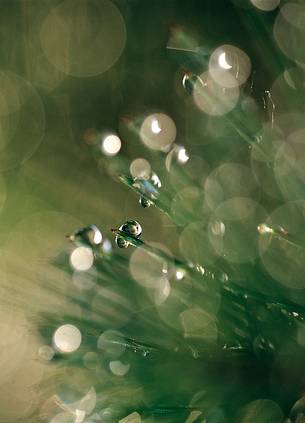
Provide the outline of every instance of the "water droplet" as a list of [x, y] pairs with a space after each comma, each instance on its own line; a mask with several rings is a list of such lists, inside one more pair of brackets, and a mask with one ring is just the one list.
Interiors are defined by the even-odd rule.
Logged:
[[182, 79], [182, 84], [185, 90], [190, 94], [194, 93], [193, 92], [194, 87], [197, 81], [199, 80], [199, 82], [201, 81], [199, 77], [193, 73], [189, 71], [190, 72], [185, 72]]
[[129, 236], [136, 238], [138, 238], [140, 237], [142, 232], [142, 228], [140, 224], [137, 221], [133, 220], [129, 220], [120, 226], [119, 230], [122, 232], [123, 232]]
[[118, 235], [116, 235], [115, 240], [115, 242], [119, 248], [127, 248], [129, 246], [129, 242], [127, 241], [122, 237]]
[[222, 282], [227, 282], [229, 279], [228, 275], [226, 273], [222, 273], [220, 276], [221, 283]]
[[257, 226], [257, 231], [258, 229], [259, 234], [263, 235], [267, 234], [271, 234], [273, 233], [273, 229], [268, 226], [267, 224], [263, 223], [262, 223]]
[[98, 246], [101, 244], [102, 240], [102, 234], [100, 230], [94, 225], [90, 225], [88, 226], [80, 229], [70, 236], [69, 238], [77, 244], [80, 245], [86, 245], [92, 247]]
[[133, 187], [137, 189], [143, 196], [147, 200], [151, 200], [151, 202], [156, 199], [159, 195], [159, 188], [161, 188], [162, 184], [160, 179], [156, 173], [152, 171], [148, 179], [136, 177], [133, 182]]
[[140, 197], [139, 201], [140, 205], [144, 208], [147, 208], [151, 206], [152, 202], [146, 198], [144, 197]]

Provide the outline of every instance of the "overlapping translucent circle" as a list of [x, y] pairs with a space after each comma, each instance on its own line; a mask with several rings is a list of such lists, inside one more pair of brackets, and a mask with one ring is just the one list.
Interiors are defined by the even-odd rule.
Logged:
[[[132, 276], [138, 283], [146, 288], [155, 288], [160, 283], [162, 287], [162, 282], [160, 282], [164, 277], [169, 275], [170, 270], [170, 265], [166, 259], [158, 256], [149, 252], [144, 249], [139, 248], [134, 251], [130, 257], [129, 265], [129, 269]], [[164, 251], [168, 254], [171, 254], [165, 246], [154, 243], [150, 243], [151, 246], [159, 248]]]
[[203, 190], [195, 186], [187, 186], [178, 191], [178, 192], [173, 199], [171, 206], [172, 217], [177, 224], [183, 225], [188, 224], [189, 221], [198, 221], [202, 218], [203, 214], [204, 195]]
[[34, 88], [29, 82], [10, 72], [3, 70], [0, 74], [0, 150], [1, 154], [0, 159], [0, 171], [7, 170], [21, 164], [33, 155], [40, 143], [45, 132], [45, 114], [42, 102], [38, 94]]
[[247, 81], [251, 71], [251, 62], [247, 54], [240, 49], [232, 45], [222, 45], [215, 50], [210, 57], [209, 66], [209, 73], [211, 77], [216, 83], [225, 88], [233, 88], [241, 85]]
[[183, 328], [185, 338], [200, 339], [207, 341], [212, 342], [216, 341], [218, 333], [217, 326], [215, 320], [215, 316], [198, 307], [199, 308], [189, 308], [180, 313], [179, 318], [181, 324]]
[[239, 98], [239, 89], [238, 85], [227, 88], [217, 83], [211, 76], [208, 72], [204, 72], [196, 82], [194, 86], [193, 95], [195, 103], [200, 110], [209, 115], [214, 116], [221, 116], [226, 114], [234, 109], [238, 102]]
[[214, 210], [216, 206], [228, 199], [235, 197], [257, 197], [259, 192], [258, 184], [256, 179], [250, 168], [242, 164], [230, 162], [222, 164], [212, 171], [207, 178], [204, 185], [205, 202], [211, 210]]
[[281, 8], [275, 20], [273, 31], [275, 39], [280, 49], [292, 60], [305, 64], [305, 53], [303, 47], [303, 42], [305, 34], [305, 4], [292, 1], [284, 4]]
[[194, 222], [186, 226], [181, 233], [179, 240], [179, 245], [180, 251], [184, 258], [188, 261], [192, 263], [204, 265], [208, 265], [213, 263], [218, 257], [213, 247], [210, 242], [208, 234], [208, 230], [207, 226], [200, 222]]
[[182, 164], [173, 162], [169, 163], [166, 157], [166, 167], [169, 173], [171, 183], [175, 188], [177, 190], [190, 185], [191, 182], [198, 182], [203, 183], [205, 179], [210, 172], [210, 167], [208, 163], [203, 159], [199, 156], [191, 154], [187, 162]]
[[109, 366], [110, 369], [113, 374], [117, 376], [125, 376], [128, 372], [130, 368], [130, 364], [126, 364], [120, 361], [116, 360], [112, 361], [110, 361]]
[[[300, 246], [269, 234], [260, 236], [259, 244], [262, 262], [266, 270], [274, 279], [287, 288], [296, 289], [305, 289], [305, 272], [304, 267], [305, 253], [305, 249]], [[305, 235], [304, 225], [305, 207], [305, 200], [291, 201], [286, 203], [275, 210], [268, 218], [267, 222], [268, 226], [273, 225], [284, 228], [290, 235], [302, 240]]]
[[113, 330], [105, 330], [99, 337], [97, 343], [98, 348], [105, 354], [113, 358], [117, 358], [121, 356], [124, 352], [126, 348], [126, 343], [123, 334], [117, 331]]
[[275, 156], [274, 169], [274, 174], [278, 185], [282, 193], [286, 199], [293, 200], [304, 198], [305, 168], [305, 145], [304, 147], [305, 125], [304, 128], [297, 130], [289, 135], [278, 149]]
[[138, 158], [134, 160], [133, 160], [130, 165], [130, 172], [131, 174], [134, 178], [147, 179], [150, 177], [151, 173], [151, 166], [149, 162], [146, 159], [142, 158]]
[[253, 5], [259, 9], [263, 11], [271, 11], [275, 9], [279, 6], [280, 2], [280, 0], [250, 0]]
[[122, 53], [126, 40], [126, 30], [124, 21], [120, 12], [116, 6], [110, 0], [89, 0], [85, 2], [81, 0], [65, 0], [53, 9], [47, 16], [42, 25], [40, 35], [41, 45], [44, 52], [50, 62], [63, 73], [79, 77], [88, 77], [100, 74], [109, 69], [118, 59]]
[[266, 219], [266, 213], [262, 206], [250, 198], [244, 197], [234, 197], [224, 202], [217, 207], [211, 217], [209, 227], [209, 239], [215, 250], [218, 255], [233, 263], [242, 263], [251, 261], [259, 256], [258, 239], [257, 226]]
[[173, 120], [167, 115], [163, 113], [155, 113], [146, 117], [143, 122], [141, 126], [140, 132], [140, 136], [144, 144], [148, 147], [154, 150], [168, 151], [171, 145], [175, 141], [176, 135], [176, 126]]
[[268, 399], [259, 399], [249, 403], [239, 410], [236, 419], [236, 423], [254, 423], [258, 422], [263, 423], [277, 423], [283, 420], [283, 413], [281, 409], [277, 403]]

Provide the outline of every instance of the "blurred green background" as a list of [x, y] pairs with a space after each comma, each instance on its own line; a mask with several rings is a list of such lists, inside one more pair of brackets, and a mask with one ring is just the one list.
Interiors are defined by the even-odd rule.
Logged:
[[[245, 139], [258, 135], [267, 141], [275, 134], [270, 89], [276, 105], [276, 118], [281, 140], [294, 130], [304, 130], [304, 67], [299, 66], [303, 56], [297, 47], [285, 57], [280, 50], [288, 50], [274, 41], [273, 27], [278, 11], [264, 13], [247, 0], [64, 0], [0, 0], [0, 9], [0, 270], [1, 274], [0, 293], [2, 301], [0, 327], [0, 422], [35, 422], [52, 414], [45, 402], [55, 391], [52, 378], [58, 369], [48, 366], [36, 357], [44, 342], [37, 330], [40, 326], [40, 313], [59, 313], [68, 305], [71, 286], [70, 276], [51, 261], [62, 252], [70, 251], [64, 236], [89, 223], [98, 224], [105, 237], [111, 238], [111, 228], [116, 228], [129, 218], [142, 222], [144, 240], [160, 242], [178, 256], [207, 263], [216, 261], [214, 248], [191, 241], [201, 233], [195, 225], [181, 242], [181, 233], [186, 226], [197, 222], [196, 218], [209, 219], [213, 214], [213, 202], [199, 210], [207, 176], [225, 162], [241, 163], [251, 169], [244, 179], [238, 175], [238, 187], [233, 186], [235, 164], [224, 176], [229, 196], [243, 191], [265, 208], [258, 216], [265, 219], [277, 207], [298, 199], [302, 204], [296, 208], [303, 210], [305, 154], [299, 142], [301, 135], [292, 144], [293, 152], [276, 158], [276, 181], [270, 168]], [[181, 85], [184, 72], [199, 74], [207, 68], [210, 54], [221, 44], [233, 44], [246, 52], [251, 59], [252, 73], [240, 96], [241, 105], [228, 117], [211, 117], [195, 109], [191, 97]], [[303, 283], [303, 252], [277, 247], [258, 265], [259, 247], [245, 259], [248, 242], [246, 228], [239, 229], [222, 259], [231, 264], [236, 282], [266, 294], [281, 295], [303, 306], [305, 302]], [[177, 130], [176, 143], [184, 146], [191, 157], [189, 191], [178, 195], [180, 188], [186, 187], [181, 174], [164, 170], [164, 153], [147, 149], [140, 140], [138, 127], [144, 116], [154, 112], [164, 112], [174, 120]], [[174, 200], [170, 207], [174, 220], [163, 214], [156, 208], [142, 209], [135, 194], [113, 177], [116, 172], [128, 169], [130, 161], [138, 157], [145, 157], [161, 178], [163, 188]], [[280, 402], [286, 412], [303, 389], [297, 375], [304, 370], [298, 366], [288, 375], [289, 364], [281, 357], [274, 364], [275, 369], [271, 376], [261, 367], [260, 387], [252, 386], [245, 395], [257, 397], [259, 391]], [[292, 233], [304, 236], [303, 216], [288, 207], [274, 217], [275, 222], [290, 225]], [[107, 133], [119, 134], [123, 145], [118, 157], [106, 157], [98, 146]], [[289, 351], [295, 339], [286, 321], [280, 345], [283, 352]], [[182, 363], [178, 361], [165, 370], [159, 366], [155, 378], [166, 379], [167, 372], [179, 373]], [[268, 411], [275, 422], [283, 414], [267, 402], [265, 417], [256, 423], [268, 422]], [[225, 376], [227, 381], [236, 378], [231, 385], [246, 384], [246, 380], [229, 368]], [[185, 371], [187, 391], [197, 367], [192, 365]], [[266, 334], [277, 331], [282, 322], [280, 317], [274, 324], [266, 325]], [[82, 315], [81, 305], [68, 306], [70, 315]], [[304, 326], [301, 322], [297, 342], [304, 348]], [[137, 377], [145, 379], [145, 365], [140, 365]], [[222, 394], [233, 395], [228, 382]], [[207, 402], [212, 404], [219, 393], [215, 387], [214, 397]], [[232, 245], [236, 247], [236, 256], [230, 254]], [[81, 383], [82, 377], [77, 374], [75, 384]], [[284, 119], [281, 112], [295, 115]], [[287, 393], [290, 382], [294, 387], [293, 392]], [[172, 380], [166, 392], [175, 388]], [[288, 380], [282, 391], [277, 387]], [[219, 377], [223, 368], [214, 369]], [[69, 422], [63, 418], [52, 423]], [[253, 233], [261, 221], [255, 221]], [[256, 315], [266, 315], [259, 308]], [[128, 259], [129, 250], [121, 255]], [[276, 154], [271, 147], [272, 161]], [[267, 378], [272, 388], [266, 388]]]

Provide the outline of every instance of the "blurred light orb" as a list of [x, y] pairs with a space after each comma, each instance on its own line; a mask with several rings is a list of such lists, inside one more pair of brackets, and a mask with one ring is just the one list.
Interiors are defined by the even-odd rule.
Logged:
[[303, 124], [303, 127], [293, 132], [286, 137], [286, 140], [279, 145], [275, 154], [274, 163], [274, 171], [275, 179], [282, 194], [288, 200], [295, 200], [304, 198], [303, 190], [305, 181], [305, 148], [304, 144], [305, 128]]
[[127, 374], [130, 368], [130, 364], [125, 364], [120, 361], [110, 361], [109, 366], [110, 369], [113, 374], [117, 376], [123, 376]]
[[90, 369], [96, 369], [98, 365], [99, 359], [99, 357], [97, 353], [88, 351], [90, 352], [85, 353], [82, 360], [85, 367], [85, 368]]
[[[285, 237], [281, 238], [276, 236], [260, 236], [259, 241], [260, 254], [262, 263], [267, 272], [277, 281], [286, 288], [304, 290], [305, 284], [305, 271], [304, 267], [305, 253], [304, 248], [292, 242], [286, 242]], [[290, 201], [277, 208], [271, 213], [266, 221], [267, 227], [271, 229], [275, 227], [282, 231], [284, 235], [286, 230], [291, 236], [301, 240], [304, 239], [305, 233], [304, 223], [305, 211], [305, 200]]]
[[[168, 272], [169, 266], [166, 260], [143, 249], [137, 248], [130, 257], [129, 264], [129, 268], [131, 276], [141, 285], [147, 288], [155, 288], [157, 284], [164, 276]], [[158, 244], [153, 243], [149, 244], [155, 247], [155, 246], [160, 247]]]
[[112, 244], [110, 240], [106, 239], [103, 241], [102, 248], [103, 252], [107, 254], [111, 253], [112, 249]]
[[188, 162], [189, 158], [190, 158], [185, 148], [181, 146], [174, 144], [172, 147], [171, 151], [167, 154], [165, 161], [165, 166], [168, 172], [170, 172], [172, 167], [175, 163], [181, 165], [183, 165]]
[[87, 247], [77, 247], [77, 248], [73, 250], [70, 256], [70, 263], [73, 268], [78, 271], [88, 271], [92, 266], [94, 262], [94, 255], [91, 248]]
[[305, 52], [303, 48], [303, 42], [305, 34], [305, 7], [304, 3], [288, 2], [282, 6], [274, 22], [273, 33], [275, 39], [280, 49], [291, 59], [302, 64], [305, 64]]
[[[265, 211], [261, 205], [250, 198], [244, 197], [235, 197], [221, 203], [215, 210], [208, 226], [209, 240], [217, 254], [229, 262], [236, 263], [243, 263], [251, 261], [259, 256], [259, 234], [257, 230], [258, 225], [265, 220], [267, 216]], [[222, 222], [217, 224], [214, 222]]]
[[279, 6], [280, 2], [280, 0], [250, 0], [253, 5], [259, 9], [263, 11], [271, 11], [275, 9]]
[[124, 336], [120, 332], [113, 330], [105, 330], [99, 337], [97, 343], [98, 348], [105, 354], [106, 354], [114, 358], [116, 358], [120, 356], [124, 353], [126, 348], [126, 344]]
[[133, 160], [131, 164], [130, 165], [130, 174], [135, 178], [143, 179], [147, 179], [150, 177], [151, 173], [151, 167], [149, 162], [145, 159], [141, 158], [136, 158], [138, 159]]
[[110, 134], [103, 139], [101, 147], [105, 155], [110, 156], [114, 156], [118, 154], [121, 148], [122, 143], [121, 142], [120, 138], [116, 135], [112, 134]]
[[212, 264], [217, 258], [215, 251], [208, 237], [208, 231], [205, 224], [199, 222], [195, 222], [189, 224], [185, 226], [179, 237], [179, 248], [181, 253], [186, 260], [193, 263], [198, 264], [202, 263], [206, 265]]
[[244, 165], [232, 162], [228, 162], [222, 164], [213, 170], [206, 179], [204, 184], [205, 198], [205, 202], [210, 209], [213, 210], [221, 203], [226, 200], [235, 197], [255, 197], [259, 192], [259, 188], [255, 177], [251, 169]]
[[185, 338], [192, 338], [203, 339], [207, 341], [216, 341], [218, 332], [217, 327], [215, 321], [215, 317], [211, 314], [200, 308], [191, 308], [183, 311], [179, 316], [181, 324], [184, 330], [184, 334]]
[[154, 300], [156, 305], [160, 305], [160, 304], [164, 303], [169, 296], [171, 291], [171, 287], [170, 283], [166, 277], [162, 277], [156, 281], [156, 284], [154, 288]]
[[38, 354], [41, 359], [45, 361], [51, 361], [54, 356], [55, 352], [53, 348], [47, 345], [44, 345], [39, 348]]
[[75, 326], [71, 324], [66, 324], [59, 327], [55, 332], [53, 336], [53, 342], [54, 346], [59, 352], [64, 353], [71, 353], [76, 351], [80, 347], [82, 340], [82, 336], [80, 330]]
[[118, 423], [141, 423], [142, 421], [140, 414], [138, 412], [134, 412], [130, 414], [122, 419], [119, 420]]
[[[204, 72], [196, 82], [193, 91], [193, 98], [197, 107], [205, 113], [212, 116], [221, 116], [233, 110], [237, 104], [239, 97], [239, 88], [236, 82], [229, 84], [227, 81], [229, 88], [216, 82], [209, 72]], [[233, 81], [234, 79], [231, 74], [225, 79], [228, 81]]]
[[40, 35], [41, 45], [44, 53], [51, 64], [57, 69], [63, 73], [77, 77], [88, 77], [100, 74], [109, 69], [119, 58], [125, 46], [126, 40], [126, 29], [124, 21], [120, 12], [113, 2], [107, 0], [90, 0], [86, 1], [78, 0], [65, 0], [51, 10], [42, 24]]
[[185, 148], [181, 147], [180, 149], [179, 147], [178, 156], [178, 162], [182, 163], [182, 164], [186, 163], [189, 159], [189, 157], [187, 153]]
[[176, 270], [176, 274], [175, 275], [176, 279], [180, 281], [181, 280], [184, 278], [185, 274], [186, 273], [182, 270]]
[[227, 88], [233, 88], [241, 85], [247, 81], [251, 71], [251, 62], [247, 54], [240, 49], [232, 45], [222, 45], [215, 50], [212, 54], [209, 61], [209, 72], [212, 79], [221, 86]]
[[140, 137], [144, 144], [151, 149], [163, 151], [167, 151], [176, 138], [176, 126], [174, 122], [170, 117], [165, 114], [161, 113], [157, 113], [148, 116], [145, 118], [141, 126], [140, 133]]

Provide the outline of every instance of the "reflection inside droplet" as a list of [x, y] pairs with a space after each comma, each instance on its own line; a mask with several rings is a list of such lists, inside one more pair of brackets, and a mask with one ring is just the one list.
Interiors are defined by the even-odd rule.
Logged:
[[158, 134], [160, 133], [162, 129], [161, 128], [159, 125], [159, 121], [157, 119], [153, 119], [151, 125], [151, 129], [153, 133]]
[[224, 52], [220, 54], [218, 60], [219, 66], [223, 68], [224, 69], [232, 69], [232, 65], [229, 64], [226, 59], [226, 52]]

